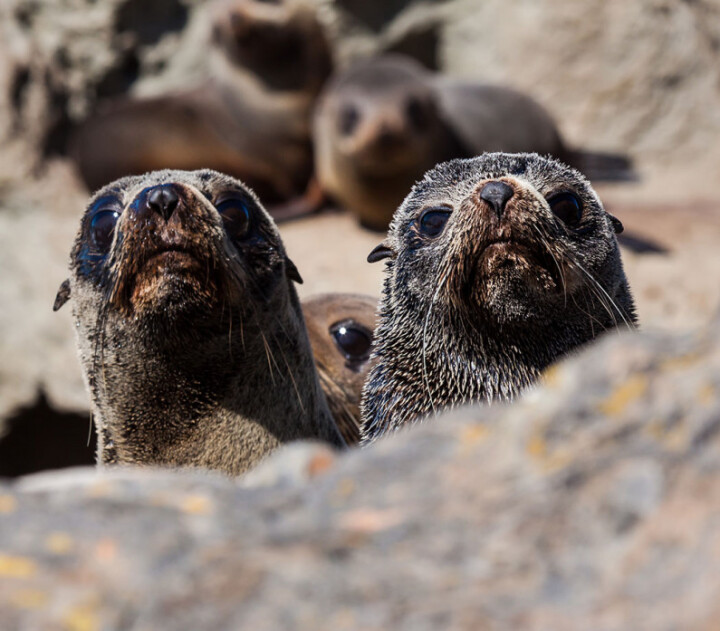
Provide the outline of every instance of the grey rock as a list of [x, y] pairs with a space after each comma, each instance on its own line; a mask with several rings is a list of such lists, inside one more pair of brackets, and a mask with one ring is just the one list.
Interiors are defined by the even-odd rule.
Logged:
[[[711, 629], [717, 620], [720, 577], [720, 326], [686, 337], [652, 334], [614, 335], [548, 372], [544, 384], [515, 405], [462, 409], [404, 431], [369, 448], [340, 457], [335, 467], [313, 480], [252, 488], [202, 473], [139, 470], [79, 471], [24, 479], [0, 491], [0, 607], [6, 629], [54, 628], [82, 621], [90, 628], [257, 629]], [[265, 465], [282, 468], [280, 454]]]

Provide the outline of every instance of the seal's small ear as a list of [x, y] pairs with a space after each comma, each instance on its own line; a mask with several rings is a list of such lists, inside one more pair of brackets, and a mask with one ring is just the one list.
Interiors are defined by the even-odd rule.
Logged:
[[609, 214], [610, 219], [614, 229], [615, 234], [619, 234], [623, 232], [624, 231], [624, 227], [622, 223], [619, 219], [614, 216]]
[[370, 263], [374, 263], [387, 258], [394, 258], [395, 254], [394, 250], [384, 242], [374, 248], [367, 257], [367, 261]]
[[286, 274], [288, 278], [298, 283], [299, 284], [303, 284], [303, 280], [299, 273], [298, 269], [292, 261], [287, 257], [285, 261], [286, 265]]
[[57, 311], [70, 299], [71, 293], [70, 283], [69, 279], [65, 279], [60, 286], [53, 305], [53, 311]]

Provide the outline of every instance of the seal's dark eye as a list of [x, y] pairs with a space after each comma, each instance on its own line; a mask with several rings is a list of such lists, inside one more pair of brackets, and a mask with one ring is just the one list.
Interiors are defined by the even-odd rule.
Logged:
[[582, 217], [582, 205], [579, 199], [573, 193], [560, 193], [547, 200], [553, 213], [558, 217], [566, 224], [571, 226], [577, 224]]
[[221, 214], [227, 233], [232, 237], [236, 239], [242, 239], [247, 235], [250, 225], [250, 212], [245, 202], [239, 199], [228, 199], [216, 205], [217, 210]]
[[341, 109], [338, 123], [341, 134], [346, 136], [352, 134], [358, 125], [360, 119], [360, 115], [356, 107], [352, 105], [346, 105]]
[[120, 213], [114, 210], [103, 210], [96, 213], [93, 217], [90, 224], [90, 236], [94, 249], [103, 253], [108, 251], [112, 242], [115, 227]]
[[342, 354], [349, 360], [356, 361], [364, 361], [369, 357], [370, 349], [373, 337], [372, 333], [365, 327], [352, 319], [347, 319], [330, 326], [330, 332]]
[[420, 233], [426, 236], [433, 238], [441, 234], [452, 212], [448, 209], [442, 208], [430, 208], [423, 213], [420, 218], [418, 223]]
[[425, 130], [428, 126], [429, 119], [428, 114], [424, 105], [421, 101], [413, 97], [408, 102], [406, 106], [406, 114], [411, 124], [416, 130], [421, 131]]

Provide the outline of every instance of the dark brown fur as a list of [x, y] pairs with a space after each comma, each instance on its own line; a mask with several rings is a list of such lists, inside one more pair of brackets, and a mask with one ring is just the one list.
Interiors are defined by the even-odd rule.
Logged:
[[[360, 62], [331, 79], [318, 100], [314, 121], [316, 175], [325, 192], [353, 212], [363, 225], [378, 230], [386, 230], [394, 212], [415, 182], [429, 169], [439, 162], [495, 151], [548, 154], [583, 169], [586, 154], [568, 151], [552, 118], [543, 107], [526, 95], [505, 87], [452, 80], [426, 70], [411, 59], [397, 55], [387, 55]], [[625, 159], [594, 154], [597, 172], [608, 162], [613, 169], [629, 168]]]
[[[236, 475], [245, 471], [282, 443], [298, 439], [321, 439], [339, 447], [344, 444], [327, 407], [316, 373], [299, 303], [292, 281], [300, 278], [287, 256], [276, 227], [256, 198], [241, 182], [209, 170], [190, 172], [164, 171], [121, 179], [100, 190], [90, 201], [72, 251], [69, 288], [62, 286], [56, 307], [72, 296], [81, 363], [92, 398], [94, 419], [98, 430], [98, 462], [204, 467]], [[92, 226], [99, 214], [110, 209], [120, 214], [109, 247], [98, 249]], [[228, 198], [249, 212], [249, 228], [239, 236], [218, 210]], [[180, 199], [168, 218], [153, 209], [147, 200], [159, 186], [171, 187]]]
[[202, 84], [156, 98], [126, 99], [107, 103], [79, 127], [71, 139], [70, 150], [88, 187], [93, 190], [123, 176], [166, 168], [181, 169], [211, 168], [238, 177], [254, 189], [266, 203], [282, 202], [303, 193], [312, 171], [312, 154], [309, 125], [310, 111], [319, 90], [331, 69], [330, 49], [321, 27], [311, 9], [293, 0], [271, 3], [254, 0], [221, 0], [208, 6], [212, 14], [212, 39], [209, 45], [210, 77]]
[[350, 445], [358, 443], [360, 438], [360, 402], [363, 384], [370, 368], [370, 347], [376, 322], [377, 299], [366, 295], [335, 293], [314, 296], [301, 302], [321, 385], [334, 418], [346, 442]]
[[[614, 232], [622, 229], [619, 221], [607, 213], [586, 178], [559, 162], [531, 154], [495, 154], [437, 165], [413, 189], [395, 214], [386, 242], [371, 255], [371, 260], [389, 258], [375, 339], [373, 364], [362, 397], [362, 437], [366, 444], [385, 433], [449, 407], [468, 402], [510, 400], [533, 383], [548, 365], [609, 329], [621, 326], [633, 327], [637, 319]], [[552, 212], [548, 200], [561, 193], [573, 193], [583, 206], [579, 223], [567, 224]], [[489, 182], [503, 182], [513, 193], [500, 215], [480, 195]], [[441, 208], [448, 220], [440, 234], [431, 238], [421, 230], [423, 213]]]

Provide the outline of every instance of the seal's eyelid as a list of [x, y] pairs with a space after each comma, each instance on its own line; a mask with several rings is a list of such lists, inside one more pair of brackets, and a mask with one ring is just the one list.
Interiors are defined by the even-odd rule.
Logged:
[[253, 209], [256, 203], [250, 195], [246, 191], [237, 189], [222, 190], [219, 194], [213, 196], [211, 193], [208, 199], [216, 206], [230, 200], [236, 200], [242, 202], [246, 206], [249, 211]]
[[121, 199], [115, 195], [104, 195], [91, 204], [88, 210], [90, 213], [95, 212], [103, 208], [110, 210], [122, 210], [124, 207]]

